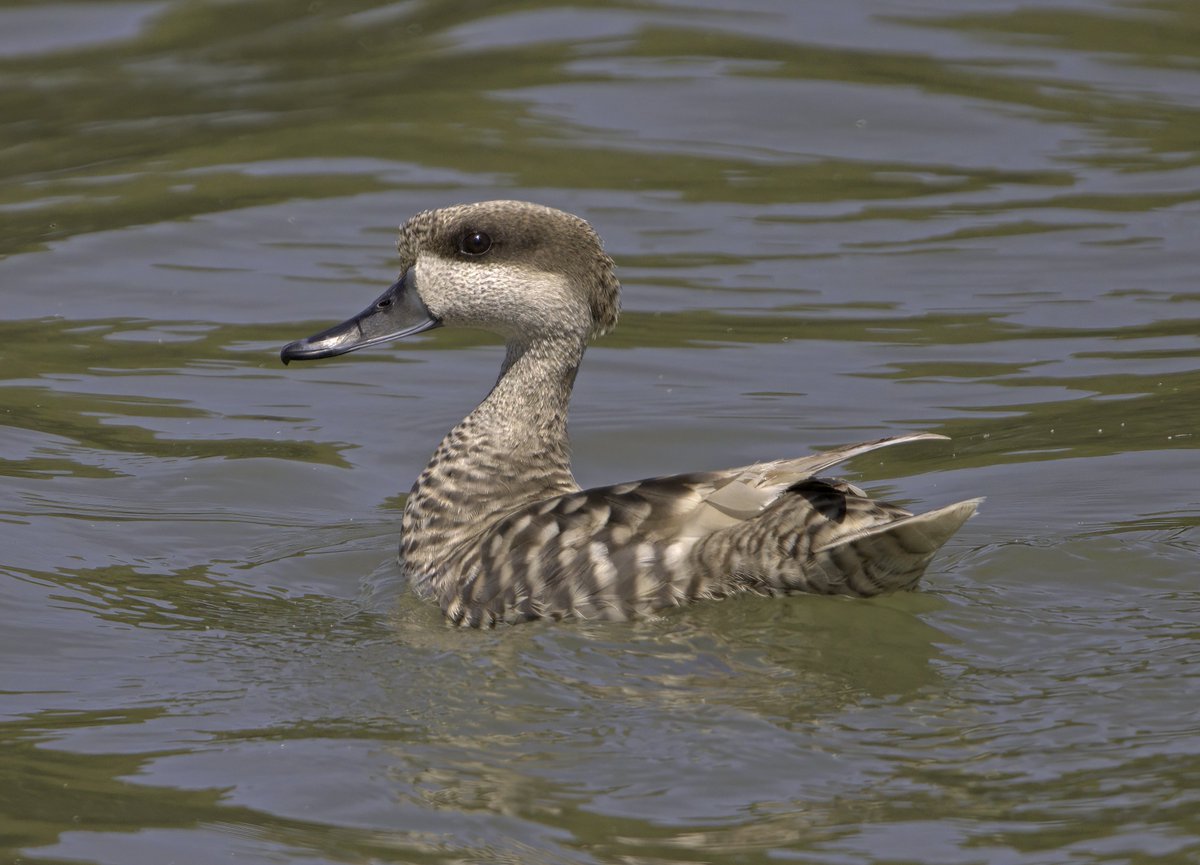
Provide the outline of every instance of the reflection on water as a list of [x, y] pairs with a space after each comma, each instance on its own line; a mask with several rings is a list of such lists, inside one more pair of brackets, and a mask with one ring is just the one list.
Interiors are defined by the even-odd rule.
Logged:
[[[1200, 855], [1196, 560], [1200, 281], [1194, 250], [1200, 167], [1196, 8], [1180, 0], [1108, 4], [808, 3], [485, 4], [180, 0], [158, 3], [0, 3], [0, 278], [5, 302], [0, 340], [0, 854], [30, 862], [760, 862], [944, 862], [1189, 861]], [[360, 308], [394, 278], [393, 227], [418, 209], [486, 197], [534, 198], [587, 216], [619, 262], [626, 307], [619, 329], [588, 352], [572, 412], [577, 474], [586, 484], [742, 463], [918, 428], [954, 438], [860, 457], [846, 469], [878, 493], [924, 506], [985, 494], [988, 503], [931, 570], [924, 592], [868, 602], [743, 599], [629, 624], [534, 625], [463, 635], [404, 590], [393, 561], [402, 496], [442, 433], [494, 382], [500, 349], [489, 335], [448, 332], [298, 370], [277, 363], [279, 345]]]

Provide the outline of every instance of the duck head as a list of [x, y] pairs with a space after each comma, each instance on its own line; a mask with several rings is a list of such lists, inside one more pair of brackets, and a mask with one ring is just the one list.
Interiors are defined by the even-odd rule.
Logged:
[[577, 338], [582, 342], [615, 326], [619, 310], [619, 288], [612, 259], [603, 252], [598, 236], [585, 220], [554, 208], [519, 201], [492, 201], [421, 212], [407, 221], [400, 229], [398, 245], [402, 274], [372, 305], [346, 321], [307, 338], [287, 344], [281, 351], [282, 362], [330, 357], [443, 326], [480, 328], [497, 334], [511, 343], [527, 343], [546, 338]]

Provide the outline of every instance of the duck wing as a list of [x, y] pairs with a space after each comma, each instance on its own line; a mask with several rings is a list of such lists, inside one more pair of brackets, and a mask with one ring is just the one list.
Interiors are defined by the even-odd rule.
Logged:
[[[978, 499], [915, 517], [897, 506], [871, 501], [845, 482], [819, 480], [813, 475], [857, 455], [895, 444], [946, 437], [925, 432], [841, 447], [809, 456], [712, 472], [666, 476], [563, 494], [516, 510], [467, 547], [454, 569], [468, 576], [439, 599], [452, 622], [477, 626], [505, 619], [552, 617], [621, 618], [735, 590], [876, 594], [913, 584], [935, 552], [976, 508]], [[787, 542], [792, 549], [780, 559], [780, 544]]]
[[[921, 432], [847, 445], [803, 457], [754, 464], [711, 473], [654, 478], [639, 482], [628, 494], [634, 492], [655, 502], [662, 523], [670, 523], [670, 534], [680, 537], [697, 538], [756, 517], [775, 502], [790, 488], [853, 457], [889, 446], [924, 440], [949, 440], [945, 435]], [[668, 530], [668, 525], [659, 525], [660, 530]]]

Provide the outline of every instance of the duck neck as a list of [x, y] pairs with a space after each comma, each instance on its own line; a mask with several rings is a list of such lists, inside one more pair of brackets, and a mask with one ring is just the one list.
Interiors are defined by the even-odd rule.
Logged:
[[583, 341], [561, 337], [526, 341], [510, 341], [506, 347], [506, 356], [496, 384], [486, 398], [464, 421], [476, 426], [478, 434], [489, 438], [514, 452], [538, 457], [544, 469], [558, 467], [569, 471], [566, 449], [568, 404], [585, 345]]
[[580, 489], [570, 472], [567, 412], [571, 391], [585, 347], [585, 339], [558, 336], [509, 342], [498, 382], [480, 405], [446, 435], [411, 491], [404, 513], [402, 553], [409, 571], [421, 582], [430, 578], [439, 558], [507, 514], [533, 502]]

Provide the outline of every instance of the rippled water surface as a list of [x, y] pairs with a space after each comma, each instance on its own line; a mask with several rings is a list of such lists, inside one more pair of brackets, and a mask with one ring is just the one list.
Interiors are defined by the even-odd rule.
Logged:
[[[0, 13], [0, 861], [39, 863], [855, 863], [1180, 863], [1200, 861], [1200, 252], [1200, 7], [1190, 0], [695, 2], [296, 2], [292, 0], [7, 3]], [[402, 586], [393, 560], [403, 494], [441, 436], [492, 383], [501, 350], [487, 335], [447, 331], [319, 364], [281, 367], [277, 347], [359, 310], [394, 277], [394, 226], [420, 208], [495, 197], [531, 198], [590, 218], [619, 262], [626, 305], [620, 328], [588, 352], [572, 411], [577, 476], [586, 484], [733, 465], [919, 428], [954, 437], [859, 458], [845, 471], [871, 491], [924, 508], [982, 494], [989, 500], [933, 565], [922, 592], [873, 601], [748, 599], [690, 607], [654, 621], [453, 631]]]

